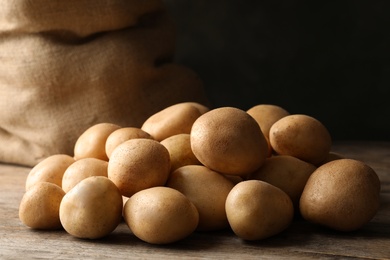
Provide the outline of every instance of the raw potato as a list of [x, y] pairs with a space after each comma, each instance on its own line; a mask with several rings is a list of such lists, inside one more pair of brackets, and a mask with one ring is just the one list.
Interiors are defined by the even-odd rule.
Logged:
[[102, 176], [107, 177], [108, 162], [106, 161], [94, 158], [84, 158], [75, 162], [66, 169], [63, 176], [62, 183], [62, 187], [65, 192], [67, 192], [70, 190], [78, 183], [82, 180], [92, 176]]
[[116, 130], [109, 135], [106, 141], [105, 148], [107, 157], [110, 158], [112, 151], [120, 144], [131, 139], [142, 138], [152, 139], [151, 135], [148, 133], [144, 131], [139, 128], [133, 127], [125, 127]]
[[227, 198], [226, 203], [226, 212], [229, 223], [234, 233], [239, 237], [245, 240], [258, 240], [267, 238], [278, 234], [287, 228], [292, 222], [294, 214], [294, 210], [292, 202], [288, 195], [280, 189], [272, 185], [262, 181], [256, 180], [248, 180], [239, 183], [232, 189]]
[[281, 189], [289, 195], [294, 205], [295, 209], [299, 210], [299, 201], [300, 197], [308, 179], [312, 173], [317, 168], [311, 164], [294, 157], [286, 155], [280, 155], [269, 158], [268, 157], [262, 167], [252, 174], [247, 178], [252, 179], [261, 180], [271, 184]]
[[107, 178], [102, 176], [94, 176], [83, 180], [79, 183], [64, 196], [60, 205], [60, 220], [65, 230], [71, 235], [79, 238], [94, 239], [102, 238], [112, 232], [118, 225], [122, 218], [122, 213], [123, 203], [121, 194], [115, 184]]
[[126, 201], [124, 208], [124, 218], [128, 226], [135, 236], [144, 241], [153, 244], [166, 244], [175, 242], [185, 238], [194, 232], [198, 224], [199, 217], [197, 209], [194, 205], [185, 195], [174, 189], [166, 187], [155, 187], [143, 190], [135, 194]]
[[191, 132], [191, 147], [195, 155], [202, 164], [211, 169], [220, 173], [243, 176], [256, 170], [261, 166], [268, 155], [268, 144], [257, 122], [246, 112], [236, 108], [230, 107], [223, 107], [209, 111], [198, 118], [194, 123]]
[[120, 129], [121, 127], [115, 124], [107, 123], [101, 123], [94, 125], [89, 128], [80, 135], [75, 144], [74, 151], [74, 158], [77, 160], [84, 158], [95, 158], [103, 160], [108, 161], [108, 157], [107, 156], [105, 147], [107, 139], [110, 134], [116, 130]]
[[339, 231], [353, 231], [360, 228], [371, 220], [379, 209], [380, 201], [380, 181], [374, 170], [361, 161], [349, 159], [339, 159], [325, 164], [319, 167], [310, 177], [301, 196], [300, 203], [300, 207], [301, 215], [308, 221], [320, 224]]
[[160, 142], [160, 143], [166, 147], [169, 152], [170, 156], [171, 164], [171, 172], [183, 166], [188, 165], [199, 165], [201, 164], [192, 151], [190, 141], [190, 134], [179, 134], [167, 138]]
[[186, 103], [181, 103], [170, 106], [158, 112], [147, 119], [142, 126], [141, 129], [150, 134], [156, 141], [161, 141], [171, 136], [178, 134], [185, 133], [189, 134], [193, 123], [202, 113], [199, 107], [194, 105], [190, 102], [184, 102]]
[[57, 185], [62, 188], [62, 181], [63, 175], [65, 171], [71, 164], [75, 162], [75, 161], [71, 156], [63, 154], [57, 154], [48, 157], [42, 161], [32, 168], [27, 177], [25, 185], [26, 191], [32, 186], [40, 182], [49, 182]]
[[30, 227], [34, 229], [57, 229], [62, 228], [59, 216], [59, 209], [61, 201], [65, 194], [65, 192], [57, 185], [52, 183], [46, 182], [39, 182], [26, 191], [26, 193], [24, 194], [19, 207], [19, 217], [23, 224]]
[[330, 151], [332, 143], [331, 137], [327, 129], [321, 122], [314, 118], [306, 115], [299, 114], [295, 115], [291, 115], [284, 117], [273, 124], [270, 130], [270, 142], [273, 149], [277, 154], [284, 155], [290, 155], [310, 163], [317, 165], [325, 159]]
[[140, 190], [156, 186], [164, 186], [170, 173], [170, 156], [168, 151], [162, 144], [157, 141], [149, 139], [132, 139], [121, 144], [115, 149], [111, 155], [108, 165], [108, 178], [114, 182], [123, 196], [129, 197]]
[[229, 226], [226, 215], [225, 208], [226, 197], [234, 186], [233, 182], [222, 175], [203, 166], [197, 165], [187, 165], [189, 166], [184, 166], [171, 173], [166, 185], [183, 193], [196, 207], [199, 213], [199, 224], [196, 230], [203, 231], [220, 230], [228, 227]]

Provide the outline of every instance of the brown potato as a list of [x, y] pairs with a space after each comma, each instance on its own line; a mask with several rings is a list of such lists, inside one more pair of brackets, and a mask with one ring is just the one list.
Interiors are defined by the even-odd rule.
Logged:
[[62, 154], [58, 154], [49, 156], [32, 168], [27, 177], [25, 185], [26, 191], [31, 187], [37, 183], [42, 182], [49, 182], [57, 185], [62, 188], [62, 181], [63, 175], [65, 171], [71, 164], [75, 162], [74, 158], [68, 155]]
[[95, 158], [103, 160], [108, 161], [108, 157], [107, 156], [105, 147], [107, 139], [110, 134], [116, 130], [122, 128], [116, 124], [106, 123], [100, 123], [95, 125], [94, 125], [89, 128], [82, 133], [77, 140], [74, 147], [74, 157], [77, 161], [82, 158]]
[[142, 138], [152, 139], [151, 135], [148, 133], [144, 131], [139, 128], [133, 127], [125, 127], [116, 130], [109, 135], [106, 141], [105, 148], [106, 154], [108, 158], [110, 158], [112, 151], [120, 144], [131, 139]]
[[57, 229], [62, 228], [59, 216], [59, 210], [61, 201], [65, 194], [65, 192], [57, 185], [52, 183], [46, 182], [39, 182], [26, 191], [26, 193], [24, 194], [19, 207], [19, 218], [22, 222], [24, 224], [34, 229]]
[[102, 176], [95, 176], [84, 179], [80, 182], [64, 196], [60, 205], [60, 220], [62, 225], [67, 232], [73, 236], [80, 238], [96, 239], [104, 237], [113, 231], [118, 225], [122, 218], [122, 213], [123, 203], [121, 194], [115, 184], [107, 178]]
[[316, 165], [325, 159], [330, 151], [332, 143], [331, 137], [327, 129], [321, 122], [314, 118], [306, 115], [298, 114], [284, 117], [273, 124], [270, 130], [270, 142], [273, 149], [277, 154], [284, 155], [289, 155], [313, 164]]
[[196, 230], [203, 231], [207, 231], [223, 229], [229, 226], [226, 215], [225, 208], [225, 204], [226, 198], [230, 191], [234, 186], [233, 182], [222, 175], [203, 166], [199, 165], [190, 165], [179, 168], [173, 172], [167, 182], [166, 186], [173, 188], [181, 192], [188, 197], [191, 202], [195, 205], [199, 213], [199, 224]]
[[111, 155], [108, 165], [108, 178], [114, 182], [123, 196], [129, 197], [140, 190], [156, 186], [164, 186], [169, 176], [171, 166], [170, 163], [170, 156], [168, 150], [161, 144], [157, 141], [150, 139], [132, 139], [121, 144], [115, 149]]
[[183, 166], [188, 165], [199, 165], [201, 164], [194, 154], [191, 148], [190, 139], [190, 134], [179, 134], [167, 138], [159, 142], [166, 147], [169, 152], [170, 156], [171, 166], [171, 172]]
[[281, 189], [289, 195], [296, 209], [299, 211], [299, 201], [300, 197], [308, 179], [312, 173], [317, 168], [311, 164], [294, 157], [286, 155], [280, 155], [268, 158], [260, 169], [253, 173], [248, 176], [248, 179], [252, 179], [261, 180], [271, 184]]
[[65, 192], [67, 192], [70, 190], [78, 183], [82, 180], [92, 176], [102, 176], [107, 177], [108, 162], [106, 161], [94, 158], [84, 158], [75, 162], [66, 169], [63, 176], [62, 183], [62, 187]]
[[191, 132], [191, 147], [195, 155], [202, 164], [211, 169], [221, 173], [235, 175], [245, 175], [256, 170], [261, 166], [268, 155], [268, 147], [267, 142], [259, 127], [258, 123], [246, 112], [236, 108], [230, 107], [223, 107], [209, 111], [198, 118], [194, 123]]
[[166, 244], [178, 241], [190, 235], [197, 227], [199, 218], [198, 211], [192, 202], [183, 194], [176, 190], [168, 187], [154, 187], [138, 192], [128, 199], [124, 207], [124, 218], [128, 226], [135, 236], [144, 241], [153, 244]]
[[231, 191], [226, 200], [226, 212], [229, 223], [234, 233], [239, 237], [245, 240], [258, 240], [267, 238], [278, 234], [287, 228], [292, 222], [294, 214], [294, 210], [292, 202], [289, 196], [279, 188], [265, 182], [257, 180], [249, 180], [238, 183]]
[[304, 219], [340, 231], [353, 231], [360, 228], [371, 220], [375, 215], [379, 208], [380, 202], [380, 181], [374, 170], [364, 163], [353, 159], [341, 159], [332, 161], [321, 166], [314, 171], [307, 182], [300, 200], [300, 211]]
[[199, 107], [195, 106], [190, 102], [184, 102], [186, 103], [181, 103], [170, 106], [154, 114], [147, 119], [143, 124], [141, 128], [144, 131], [150, 134], [156, 141], [161, 141], [173, 135], [185, 133], [189, 134], [193, 123], [202, 113]]

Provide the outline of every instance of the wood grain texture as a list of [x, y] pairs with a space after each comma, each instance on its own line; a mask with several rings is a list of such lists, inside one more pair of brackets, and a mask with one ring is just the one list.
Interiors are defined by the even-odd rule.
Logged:
[[160, 246], [152, 245], [142, 242], [131, 233], [125, 224], [121, 223], [115, 231], [106, 238], [97, 240], [83, 240], [72, 237], [63, 230], [53, 231], [39, 231], [33, 230], [23, 225], [18, 218], [18, 207], [24, 192], [24, 182], [30, 169], [11, 165], [0, 165], [0, 259], [18, 259], [22, 258], [35, 259], [129, 259], [133, 258], [152, 259], [167, 259], [180, 258], [199, 259], [203, 258], [218, 259], [336, 259], [344, 258], [377, 259], [390, 259], [390, 143], [354, 142], [334, 143], [333, 150], [347, 157], [360, 160], [371, 166], [377, 173], [382, 183], [381, 196], [381, 208], [375, 217], [365, 226], [360, 230], [349, 233], [343, 233], [334, 231], [314, 225], [302, 220], [295, 220], [287, 230], [276, 236], [261, 241], [251, 242], [245, 242], [238, 238], [229, 230], [203, 233], [197, 232], [185, 239], [175, 244]]

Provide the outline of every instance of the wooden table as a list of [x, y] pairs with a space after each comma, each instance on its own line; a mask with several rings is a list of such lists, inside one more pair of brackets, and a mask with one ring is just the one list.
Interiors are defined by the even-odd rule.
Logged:
[[382, 184], [381, 197], [382, 203], [379, 211], [372, 221], [358, 231], [347, 233], [341, 233], [317, 226], [298, 219], [283, 233], [265, 240], [253, 242], [245, 242], [235, 236], [230, 230], [206, 233], [195, 233], [189, 237], [175, 244], [160, 246], [147, 244], [134, 237], [124, 223], [120, 224], [116, 230], [106, 238], [92, 241], [78, 239], [71, 236], [63, 230], [55, 231], [35, 231], [23, 225], [18, 218], [18, 206], [24, 192], [24, 183], [30, 168], [7, 165], [0, 165], [0, 259], [31, 259], [35, 258], [54, 259], [95, 259], [100, 258], [107, 259], [111, 258], [118, 259], [140, 258], [145, 259], [200, 258], [229, 259], [275, 259], [338, 259], [342, 258], [381, 259], [390, 259], [390, 143], [356, 142], [339, 142], [334, 144], [333, 151], [340, 153], [347, 157], [363, 161], [372, 167], [378, 174]]

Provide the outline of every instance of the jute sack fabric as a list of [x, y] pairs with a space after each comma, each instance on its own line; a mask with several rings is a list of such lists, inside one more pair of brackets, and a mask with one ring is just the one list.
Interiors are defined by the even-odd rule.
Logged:
[[206, 102], [202, 82], [194, 72], [171, 61], [175, 50], [175, 36], [173, 23], [167, 14], [161, 1], [153, 0], [144, 1], [128, 0], [93, 1], [89, 0], [3, 0], [0, 6], [0, 162], [32, 166], [50, 155], [61, 153], [72, 155], [75, 142], [79, 135], [94, 123], [109, 122], [124, 126], [140, 126], [147, 117], [160, 110], [175, 103], [189, 101]]

